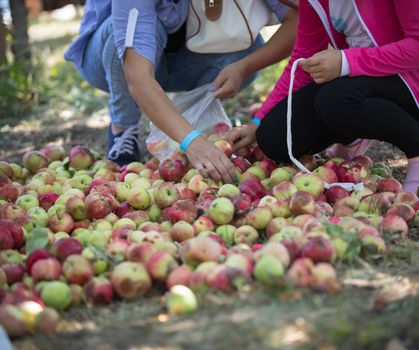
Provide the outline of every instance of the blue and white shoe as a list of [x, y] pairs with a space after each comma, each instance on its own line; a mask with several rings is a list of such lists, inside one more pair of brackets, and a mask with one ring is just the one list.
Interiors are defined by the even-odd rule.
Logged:
[[139, 141], [140, 129], [138, 124], [137, 124], [130, 127], [124, 131], [115, 135], [111, 132], [111, 127], [109, 127], [109, 132], [108, 141], [109, 145], [108, 152], [108, 159], [113, 161], [120, 166], [128, 164], [135, 161], [140, 161], [140, 143]]

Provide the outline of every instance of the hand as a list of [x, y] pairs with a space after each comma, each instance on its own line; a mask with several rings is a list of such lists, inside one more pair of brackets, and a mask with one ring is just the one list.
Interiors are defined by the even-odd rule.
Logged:
[[193, 140], [189, 146], [186, 153], [189, 159], [194, 166], [200, 173], [203, 177], [210, 177], [217, 181], [222, 180], [226, 183], [233, 183], [236, 179], [236, 169], [224, 153], [223, 151], [201, 136]]
[[239, 61], [234, 63], [230, 64], [223, 69], [221, 71], [216, 78], [211, 84], [215, 89], [214, 93], [217, 98], [223, 99], [233, 97], [238, 93], [246, 76], [244, 64]]
[[226, 139], [232, 146], [234, 152], [242, 148], [250, 145], [256, 142], [256, 138], [255, 133], [256, 133], [257, 125], [253, 122], [246, 125], [237, 127], [231, 130]]
[[332, 49], [322, 51], [314, 55], [310, 58], [302, 61], [300, 64], [305, 71], [310, 74], [313, 79], [317, 84], [321, 84], [340, 77], [342, 61], [342, 55], [340, 51]]

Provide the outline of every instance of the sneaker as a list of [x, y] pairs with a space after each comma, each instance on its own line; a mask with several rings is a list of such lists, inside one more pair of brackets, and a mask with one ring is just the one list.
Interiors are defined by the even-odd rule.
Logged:
[[111, 132], [111, 127], [109, 127], [109, 133], [108, 140], [109, 144], [108, 155], [108, 159], [113, 161], [121, 166], [128, 164], [132, 162], [140, 160], [140, 147], [139, 136], [140, 132], [139, 125], [137, 124], [132, 126], [124, 131], [115, 135]]
[[342, 158], [346, 160], [350, 160], [357, 156], [361, 155], [365, 155], [365, 154], [369, 147], [373, 144], [374, 140], [364, 139], [358, 139], [349, 145], [335, 144], [329, 147], [325, 152], [326, 156], [330, 158], [338, 157]]

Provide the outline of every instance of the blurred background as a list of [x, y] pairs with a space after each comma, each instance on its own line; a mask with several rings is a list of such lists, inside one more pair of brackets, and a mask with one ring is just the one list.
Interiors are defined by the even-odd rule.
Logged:
[[[76, 144], [84, 144], [104, 154], [106, 147], [106, 129], [108, 122], [106, 95], [83, 81], [73, 65], [64, 61], [63, 54], [68, 45], [78, 33], [80, 22], [83, 12], [83, 0], [0, 0], [0, 159], [16, 162], [20, 162], [21, 155], [31, 149], [36, 149], [48, 144], [63, 144], [69, 146]], [[237, 121], [248, 119], [248, 108], [253, 104], [261, 101], [271, 88], [286, 63], [264, 70], [255, 83], [233, 99], [223, 102], [229, 116]], [[268, 27], [264, 32], [265, 38], [269, 37], [275, 28]], [[147, 120], [142, 120], [143, 132], [147, 133], [148, 125]]]

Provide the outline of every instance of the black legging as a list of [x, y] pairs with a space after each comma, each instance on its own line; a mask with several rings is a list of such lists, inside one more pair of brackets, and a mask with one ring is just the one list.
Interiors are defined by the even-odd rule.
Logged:
[[[387, 77], [345, 77], [336, 79], [325, 84], [319, 85], [312, 83], [293, 94], [292, 119], [293, 155], [297, 158], [305, 154], [314, 154], [320, 152], [334, 143], [349, 144], [358, 138], [373, 139], [389, 142], [403, 151], [408, 158], [419, 156], [419, 110], [409, 90], [400, 77], [396, 75]], [[287, 127], [286, 122], [287, 100], [286, 98], [272, 108], [262, 121], [256, 133], [257, 142], [265, 154], [273, 160], [284, 162], [289, 161], [287, 150], [286, 135]]]

